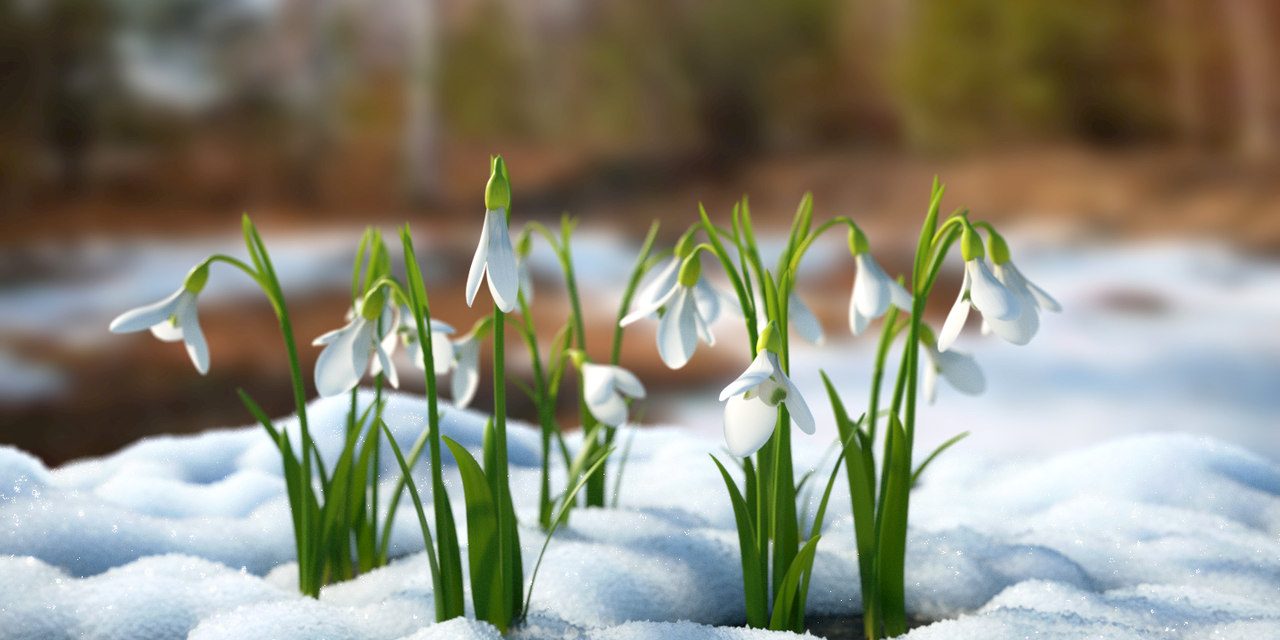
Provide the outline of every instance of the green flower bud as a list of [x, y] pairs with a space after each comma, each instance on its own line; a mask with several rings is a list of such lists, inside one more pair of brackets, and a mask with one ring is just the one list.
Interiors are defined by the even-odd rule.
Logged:
[[963, 229], [961, 241], [961, 253], [964, 261], [968, 262], [975, 259], [979, 259], [984, 257], [985, 253], [981, 239], [981, 237], [969, 222], [966, 219], [963, 223]]
[[867, 238], [860, 228], [854, 226], [850, 228], [848, 236], [848, 243], [851, 255], [856, 256], [869, 252], [869, 242]]
[[569, 358], [576, 368], [581, 369], [586, 361], [586, 356], [584, 352], [578, 349], [569, 349], [565, 351], [565, 355]]
[[694, 234], [694, 230], [690, 229], [680, 236], [674, 248], [674, 254], [676, 258], [683, 259], [689, 256], [695, 248]]
[[485, 205], [487, 210], [505, 210], [510, 207], [511, 199], [510, 183], [505, 164], [501, 156], [493, 156], [491, 163], [491, 175], [485, 189]]
[[756, 345], [757, 352], [764, 351], [769, 351], [775, 353], [781, 353], [782, 350], [781, 337], [777, 330], [774, 321], [770, 320], [759, 334]]
[[199, 294], [207, 284], [209, 273], [209, 262], [205, 261], [194, 267], [187, 275], [183, 283], [184, 289], [194, 294]]
[[692, 287], [696, 285], [701, 275], [701, 265], [699, 256], [695, 253], [691, 253], [689, 256], [685, 257], [681, 265], [678, 275], [678, 281], [681, 286], [688, 287]]
[[1008, 246], [1003, 237], [992, 229], [989, 229], [988, 247], [993, 264], [1002, 265], [1010, 262], [1010, 251]]
[[386, 294], [382, 287], [378, 287], [366, 293], [361, 303], [360, 312], [361, 316], [369, 321], [374, 321], [378, 319], [381, 314], [386, 301]]

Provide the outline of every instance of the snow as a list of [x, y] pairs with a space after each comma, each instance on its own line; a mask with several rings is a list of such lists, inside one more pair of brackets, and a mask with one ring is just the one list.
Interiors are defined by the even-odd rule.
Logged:
[[[961, 448], [939, 461], [914, 495], [908, 558], [908, 607], [915, 618], [944, 621], [915, 630], [909, 638], [1015, 638], [1036, 629], [1043, 637], [1259, 637], [1280, 627], [1280, 465], [1230, 444], [1186, 434], [1132, 436], [1040, 460], [1002, 458]], [[295, 595], [283, 482], [260, 448], [270, 446], [260, 429], [246, 428], [147, 440], [114, 455], [50, 470], [20, 450], [0, 449], [0, 553], [0, 593], [10, 594], [0, 613], [0, 637], [69, 637], [194, 638], [491, 638], [495, 630], [465, 620], [434, 628], [430, 579], [409, 512], [399, 513], [393, 565], [325, 589], [318, 603]], [[578, 511], [550, 546], [534, 592], [530, 622], [515, 637], [650, 638], [765, 638], [769, 633], [715, 628], [740, 623], [743, 615], [731, 509], [707, 453], [719, 452], [719, 442], [676, 428], [636, 431], [619, 509]], [[811, 616], [854, 614], [859, 602], [850, 518], [839, 493], [821, 544], [809, 604]], [[537, 469], [536, 435], [529, 427], [512, 425], [512, 481], [522, 518], [532, 520]], [[386, 416], [399, 440], [409, 443], [421, 427], [422, 399], [392, 394]], [[310, 415], [322, 448], [336, 446], [346, 405], [342, 398], [314, 403]], [[444, 432], [476, 448], [483, 422], [477, 413], [447, 411]], [[799, 440], [798, 464], [814, 464], [824, 453], [816, 443]], [[533, 558], [543, 539], [535, 528], [521, 530], [526, 557]]]
[[[967, 334], [962, 341], [987, 371], [989, 392], [976, 399], [943, 388], [938, 406], [922, 410], [918, 452], [964, 428], [975, 434], [932, 465], [913, 495], [907, 559], [907, 606], [912, 618], [929, 624], [907, 634], [913, 640], [1140, 638], [1280, 638], [1280, 440], [1273, 435], [1280, 409], [1280, 342], [1273, 337], [1280, 308], [1280, 269], [1199, 246], [1045, 250], [1016, 259], [1024, 273], [1056, 294], [1068, 312], [1048, 317], [1031, 347], [1013, 347]], [[318, 601], [297, 596], [287, 507], [277, 454], [259, 426], [146, 439], [112, 455], [49, 469], [25, 452], [0, 446], [0, 638], [222, 638], [496, 639], [496, 629], [468, 619], [434, 624], [431, 584], [415, 518], [406, 499], [396, 515], [391, 565], [325, 589]], [[634, 438], [617, 509], [577, 510], [549, 547], [533, 593], [530, 618], [509, 637], [631, 640], [657, 638], [758, 640], [796, 636], [739, 628], [744, 617], [733, 518], [723, 485], [707, 454], [723, 455], [717, 404], [702, 397], [699, 408], [679, 413], [676, 427], [648, 427], [620, 435]], [[866, 341], [834, 340], [842, 332], [828, 326], [831, 345], [794, 350], [795, 376], [819, 418], [820, 433], [794, 438], [797, 469], [804, 470], [823, 462], [832, 430], [813, 362], [827, 368], [850, 399], [866, 385]], [[860, 605], [851, 521], [841, 478], [822, 534], [808, 605], [814, 617], [856, 615]], [[523, 523], [534, 521], [539, 454], [537, 433], [525, 424], [509, 425], [513, 496]], [[347, 403], [339, 397], [310, 405], [311, 430], [327, 460], [340, 448]], [[385, 419], [407, 449], [424, 427], [425, 401], [391, 393]], [[445, 407], [443, 432], [476, 451], [480, 447], [483, 415]], [[544, 538], [535, 526], [521, 529], [527, 572]], [[381, 456], [387, 489], [397, 476], [392, 454]], [[445, 482], [459, 487], [456, 470], [446, 457]], [[420, 465], [415, 482], [428, 495], [427, 469]], [[1140, 294], [1141, 306], [1117, 305], [1116, 298]], [[277, 422], [296, 436], [296, 418]]]

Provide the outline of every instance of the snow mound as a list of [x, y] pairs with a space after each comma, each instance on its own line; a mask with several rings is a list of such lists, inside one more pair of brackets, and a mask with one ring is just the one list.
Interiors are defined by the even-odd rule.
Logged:
[[[1145, 435], [1117, 440], [1039, 460], [1001, 458], [959, 447], [932, 466], [913, 495], [907, 571], [907, 605], [913, 619], [941, 621], [912, 631], [912, 639], [1280, 637], [1280, 466], [1238, 447], [1190, 435]], [[400, 639], [500, 637], [491, 626], [463, 619], [435, 625], [431, 584], [414, 517], [406, 500], [397, 516], [391, 565], [324, 589], [318, 601], [297, 596], [287, 509], [278, 461], [260, 426], [187, 436], [148, 439], [111, 456], [49, 470], [25, 453], [0, 447], [0, 554], [0, 634], [0, 638], [267, 638]], [[576, 511], [550, 546], [534, 589], [529, 620], [511, 636], [528, 639], [762, 638], [795, 636], [732, 627], [744, 619], [733, 516], [719, 476], [707, 455], [719, 453], [720, 441], [670, 427], [623, 433], [634, 438], [618, 508]], [[808, 604], [812, 616], [852, 616], [860, 608], [851, 520], [841, 479], [824, 529]], [[510, 426], [513, 494], [523, 522], [534, 520], [538, 470], [537, 432], [514, 423]], [[392, 393], [385, 415], [393, 433], [406, 448], [422, 432], [425, 401]], [[345, 399], [316, 401], [309, 413], [314, 434], [325, 455], [335, 455], [345, 419]], [[483, 417], [449, 409], [443, 431], [468, 446], [479, 447]], [[824, 447], [808, 438], [795, 441], [800, 470], [821, 460]], [[544, 538], [534, 527], [521, 529], [528, 571]], [[811, 495], [801, 510], [806, 529], [817, 499]], [[446, 458], [445, 480], [457, 487], [457, 471]], [[415, 482], [429, 491], [426, 467], [417, 467]], [[283, 419], [279, 425], [296, 432], [296, 419]], [[396, 473], [384, 466], [388, 486]]]

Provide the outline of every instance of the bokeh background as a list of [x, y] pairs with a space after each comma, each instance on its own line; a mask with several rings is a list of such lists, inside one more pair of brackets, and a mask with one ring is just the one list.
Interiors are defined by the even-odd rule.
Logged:
[[[904, 269], [934, 174], [948, 184], [947, 206], [963, 206], [1011, 231], [1025, 253], [1042, 247], [1060, 287], [1074, 292], [1067, 312], [1092, 322], [1057, 351], [1105, 362], [1114, 352], [1090, 340], [1122, 322], [1137, 343], [1149, 343], [1142, 369], [1093, 374], [1086, 359], [1064, 369], [998, 372], [1006, 357], [995, 358], [989, 381], [1015, 395], [1034, 379], [1046, 412], [1076, 405], [1155, 371], [1155, 383], [1127, 388], [1128, 402], [1150, 406], [1175, 397], [1222, 421], [1245, 425], [1245, 444], [1273, 442], [1280, 372], [1275, 304], [1227, 309], [1206, 321], [1176, 323], [1178, 279], [1210, 273], [1224, 293], [1204, 304], [1231, 302], [1229, 283], [1250, 280], [1256, 300], [1280, 299], [1273, 260], [1280, 247], [1279, 5], [1263, 0], [792, 0], [385, 0], [13, 0], [0, 4], [0, 443], [19, 445], [51, 463], [110, 451], [147, 435], [250, 423], [233, 390], [244, 386], [277, 415], [289, 411], [287, 369], [270, 310], [232, 271], [217, 272], [200, 309], [213, 353], [209, 376], [196, 375], [181, 349], [143, 335], [110, 336], [105, 325], [116, 313], [169, 293], [193, 263], [215, 249], [236, 254], [240, 213], [251, 213], [274, 251], [302, 341], [339, 325], [359, 229], [411, 222], [426, 252], [435, 313], [463, 329], [479, 315], [463, 305], [462, 283], [478, 231], [489, 153], [505, 155], [515, 184], [513, 219], [556, 222], [564, 211], [581, 218], [578, 252], [596, 355], [605, 354], [621, 282], [650, 219], [663, 220], [661, 239], [668, 244], [694, 219], [699, 201], [718, 217], [747, 192], [760, 227], [783, 229], [804, 191], [813, 191], [819, 216], [851, 214], [866, 228], [889, 271]], [[733, 333], [676, 375], [660, 368], [650, 325], [628, 335], [624, 359], [650, 386], [644, 422], [679, 420], [717, 429], [714, 403], [691, 411], [690, 389], [714, 388], [744, 364]], [[866, 348], [845, 329], [851, 264], [834, 258], [819, 260], [801, 287], [828, 332], [827, 363], [865, 377]], [[535, 260], [538, 324], [549, 336], [568, 313], [552, 259], [541, 249]], [[1154, 281], [1108, 281], [1109, 250], [1144, 265]], [[1142, 249], [1157, 246], [1213, 247], [1210, 267]], [[1236, 338], [1226, 346], [1197, 339], [1226, 332]], [[1202, 357], [1165, 361], [1191, 344]], [[1155, 429], [1176, 415], [1141, 414]], [[1093, 256], [1075, 271], [1072, 250]], [[1096, 394], [1052, 395], [1063, 386]], [[302, 348], [308, 371], [318, 350]]]

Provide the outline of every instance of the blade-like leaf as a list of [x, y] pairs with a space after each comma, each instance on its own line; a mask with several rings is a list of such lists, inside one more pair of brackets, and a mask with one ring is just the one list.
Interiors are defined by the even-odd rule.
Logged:
[[767, 568], [760, 556], [755, 534], [755, 525], [752, 521], [748, 507], [736, 484], [724, 466], [715, 456], [710, 456], [720, 472], [728, 490], [733, 508], [738, 531], [741, 563], [742, 567], [746, 613], [748, 627], [764, 628], [768, 620], [768, 605], [766, 588], [767, 576]]
[[788, 630], [800, 633], [804, 631], [804, 613], [799, 592], [802, 576], [810, 571], [814, 562], [817, 546], [820, 536], [813, 536], [798, 552], [776, 591], [773, 612], [768, 626], [772, 630]]
[[878, 583], [877, 602], [883, 614], [885, 633], [891, 637], [907, 632], [904, 596], [904, 566], [908, 517], [910, 482], [910, 456], [903, 427], [896, 414], [890, 415], [888, 436], [890, 440], [885, 472], [888, 477], [885, 494], [883, 498], [884, 508], [880, 525], [876, 577]]
[[504, 632], [512, 619], [505, 606], [506, 587], [501, 564], [501, 541], [499, 532], [498, 509], [483, 469], [467, 449], [448, 437], [442, 437], [443, 441], [452, 453], [458, 465], [462, 480], [466, 502], [468, 553], [474, 610], [477, 618], [489, 622]]
[[939, 445], [916, 469], [912, 474], [911, 483], [913, 487], [918, 482], [920, 477], [930, 463], [942, 453], [970, 435], [970, 432], [966, 431], [956, 435]]

